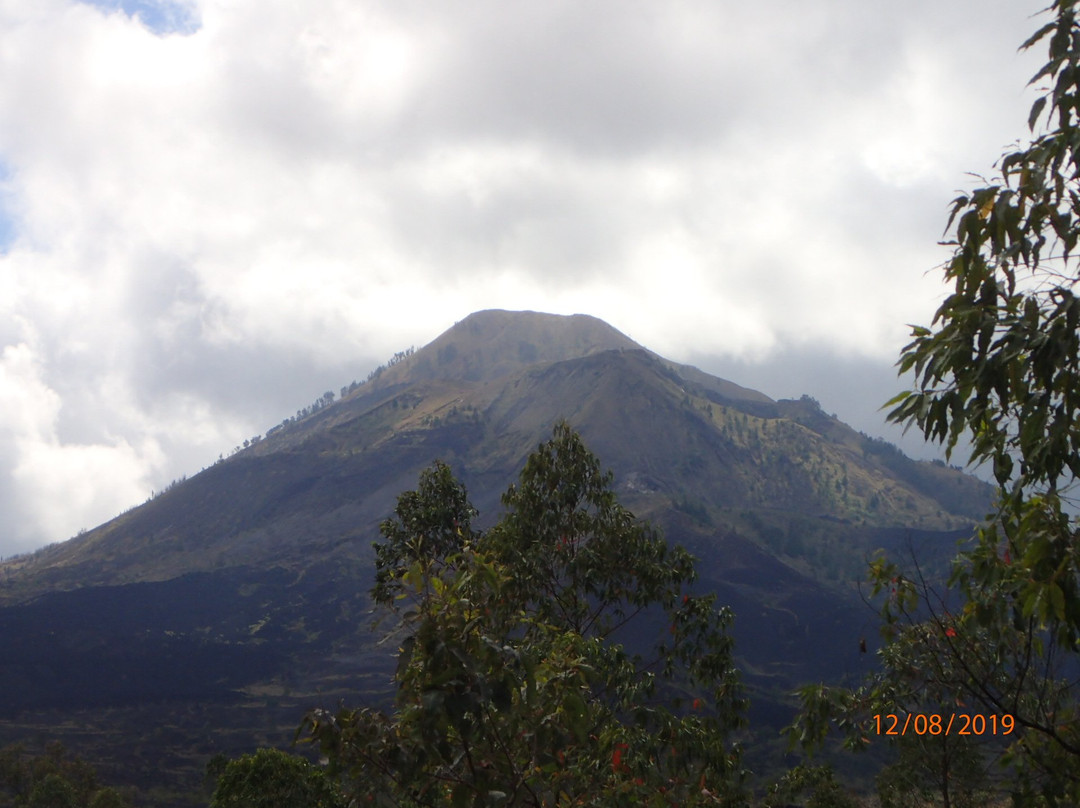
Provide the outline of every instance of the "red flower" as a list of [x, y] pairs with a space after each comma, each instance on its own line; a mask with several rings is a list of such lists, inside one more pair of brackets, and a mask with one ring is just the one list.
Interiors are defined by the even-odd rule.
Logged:
[[946, 628], [945, 633], [946, 636], [951, 638], [957, 636], [957, 633], [954, 628], [950, 626]]
[[627, 768], [621, 764], [621, 759], [623, 751], [627, 749], [627, 744], [618, 742], [612, 756], [612, 771], [617, 773], [622, 769]]

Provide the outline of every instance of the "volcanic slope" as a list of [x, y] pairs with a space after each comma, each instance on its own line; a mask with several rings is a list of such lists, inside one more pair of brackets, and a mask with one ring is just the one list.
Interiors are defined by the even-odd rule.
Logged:
[[868, 613], [851, 592], [872, 551], [914, 540], [930, 555], [945, 556], [989, 505], [989, 487], [947, 466], [912, 461], [887, 444], [867, 438], [822, 412], [812, 399], [783, 402], [658, 356], [594, 317], [485, 310], [469, 316], [440, 336], [304, 418], [287, 420], [252, 445], [85, 535], [0, 566], [0, 713], [6, 717], [1, 738], [63, 724], [69, 742], [85, 745], [123, 771], [133, 753], [101, 727], [136, 727], [151, 710], [163, 734], [139, 744], [163, 794], [158, 804], [180, 804], [211, 753], [247, 751], [256, 743], [282, 743], [309, 705], [384, 698], [393, 659], [373, 641], [367, 594], [373, 580], [372, 542], [400, 492], [415, 487], [418, 473], [438, 457], [466, 483], [483, 527], [498, 517], [499, 497], [557, 420], [566, 418], [614, 475], [621, 502], [698, 555], [701, 583], [735, 608], [737, 650], [758, 715], [775, 722], [782, 713], [779, 695], [807, 679], [852, 676], [870, 664], [858, 652], [860, 635], [874, 632]]

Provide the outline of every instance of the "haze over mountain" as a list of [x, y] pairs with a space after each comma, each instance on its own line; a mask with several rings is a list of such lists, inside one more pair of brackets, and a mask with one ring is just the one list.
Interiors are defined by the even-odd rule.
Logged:
[[486, 310], [470, 315], [417, 352], [406, 353], [337, 400], [330, 395], [228, 458], [84, 535], [0, 566], [0, 701], [6, 741], [46, 726], [132, 775], [130, 732], [141, 733], [139, 762], [163, 790], [155, 804], [182, 804], [210, 754], [287, 741], [305, 708], [317, 703], [385, 698], [392, 658], [371, 633], [367, 592], [372, 583], [372, 540], [402, 491], [415, 487], [418, 472], [439, 457], [466, 483], [483, 526], [497, 519], [499, 497], [556, 421], [565, 417], [613, 474], [621, 501], [699, 556], [700, 585], [734, 607], [737, 650], [757, 716], [771, 727], [782, 718], [782, 694], [809, 678], [852, 676], [868, 664], [858, 653], [860, 635], [871, 637], [874, 626], [851, 590], [872, 551], [916, 538], [930, 554], [945, 554], [989, 505], [989, 487], [943, 464], [911, 461], [887, 444], [867, 438], [822, 412], [812, 399], [774, 401], [761, 393], [666, 360], [593, 317]]

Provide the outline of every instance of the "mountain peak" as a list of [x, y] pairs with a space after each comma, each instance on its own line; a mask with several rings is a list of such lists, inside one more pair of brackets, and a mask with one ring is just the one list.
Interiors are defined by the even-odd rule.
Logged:
[[403, 362], [391, 368], [379, 378], [380, 385], [408, 380], [447, 378], [471, 381], [484, 381], [501, 377], [534, 363], [564, 361], [610, 350], [644, 350], [641, 346], [619, 331], [598, 318], [584, 314], [560, 315], [528, 311], [512, 311], [492, 309], [472, 313]]

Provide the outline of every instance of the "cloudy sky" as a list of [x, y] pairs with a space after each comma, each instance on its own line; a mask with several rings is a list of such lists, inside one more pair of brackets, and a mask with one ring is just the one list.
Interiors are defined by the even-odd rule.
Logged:
[[394, 0], [0, 0], [0, 555], [23, 551], [94, 526], [305, 406], [327, 389], [337, 390], [403, 348], [422, 345], [475, 309], [501, 308], [594, 313], [653, 350], [783, 398], [808, 393], [859, 429], [885, 435], [878, 406], [901, 387], [891, 368], [911, 322], [927, 323], [943, 294], [936, 267], [948, 201], [1023, 134], [1037, 54], [1016, 54], [1046, 0], [655, 0]]

